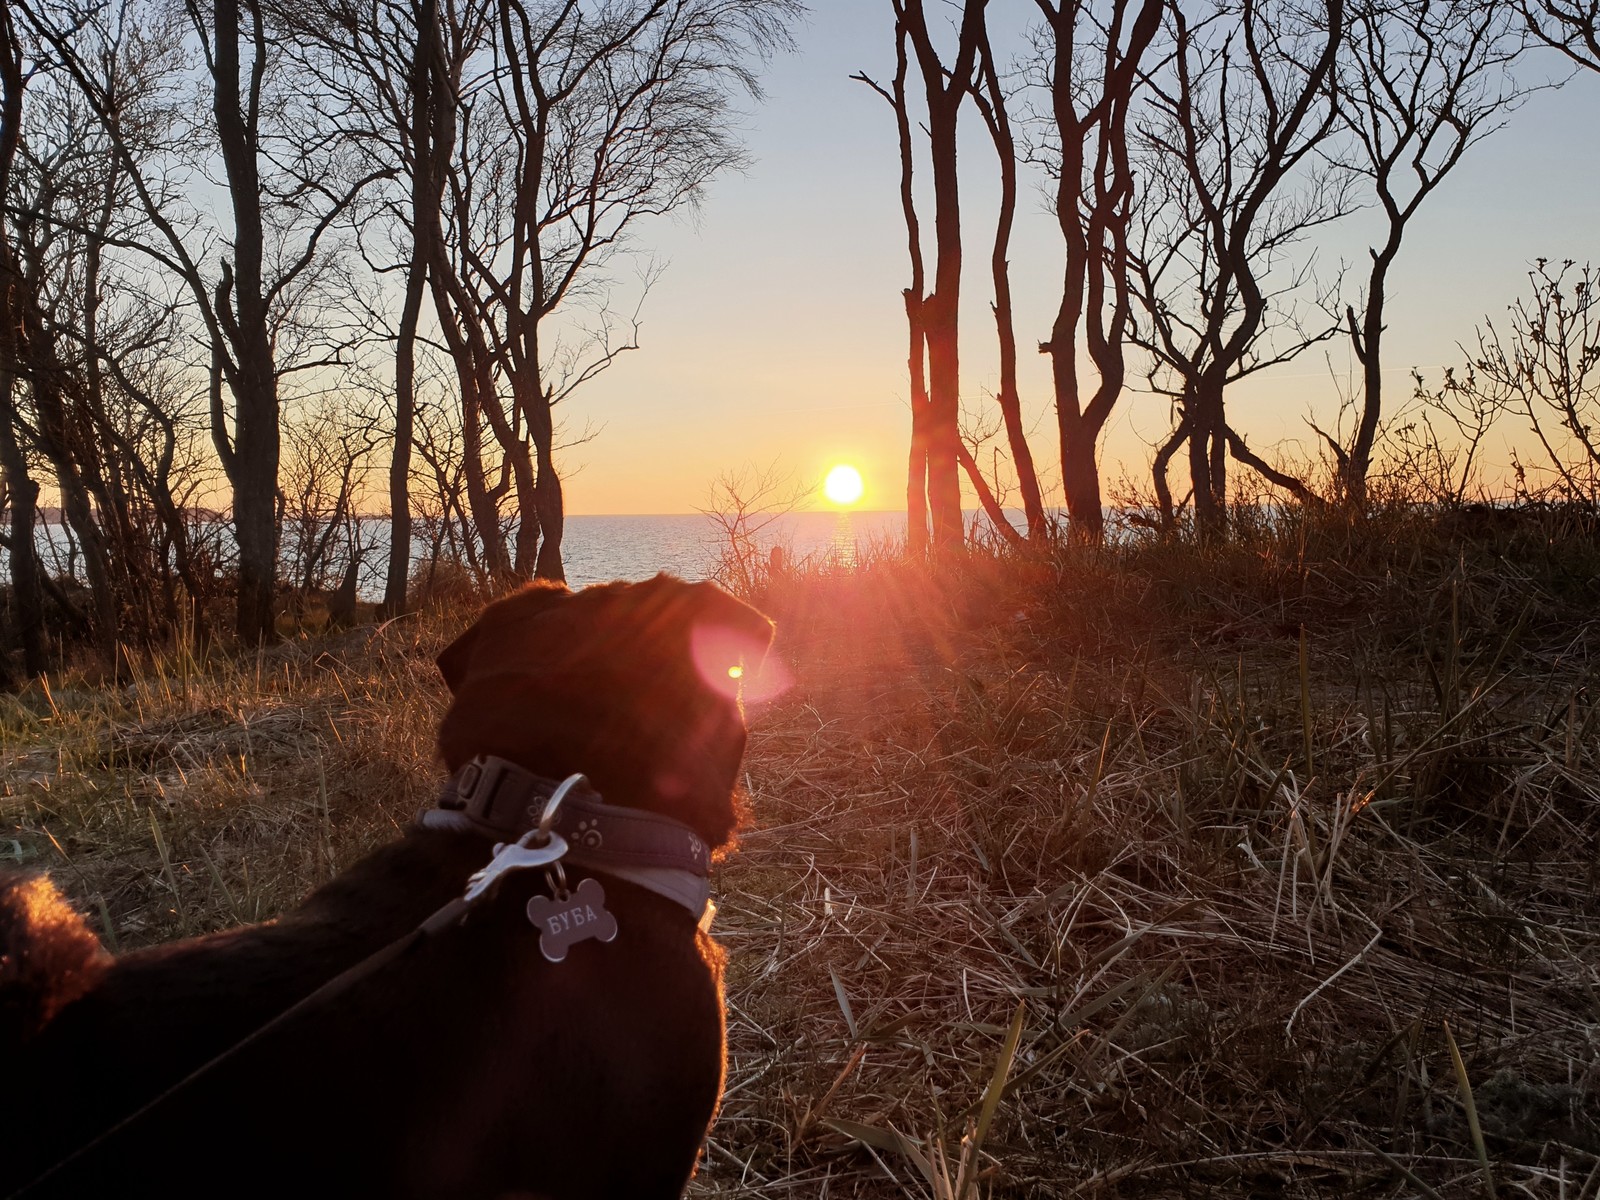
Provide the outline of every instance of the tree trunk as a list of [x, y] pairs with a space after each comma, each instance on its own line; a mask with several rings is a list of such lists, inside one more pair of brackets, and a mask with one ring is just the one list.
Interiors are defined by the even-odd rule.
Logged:
[[[514, 345], [520, 335], [528, 345], [527, 353], [499, 350], [499, 364], [511, 387], [510, 420], [499, 406], [498, 396], [491, 396], [487, 411], [491, 427], [511, 470], [517, 520], [514, 547], [514, 577], [522, 581], [539, 576], [562, 580], [560, 561], [561, 502], [559, 480], [553, 464], [553, 419], [550, 400], [542, 390], [537, 339], [539, 314], [526, 314], [520, 319], [508, 318], [509, 331], [504, 340]], [[551, 536], [545, 521], [549, 520], [555, 530], [555, 544], [547, 554], [542, 545]]]
[[991, 273], [995, 298], [991, 307], [996, 323], [999, 354], [999, 386], [997, 395], [1030, 538], [1042, 541], [1049, 532], [1041, 492], [1023, 421], [1017, 376], [1017, 352], [1008, 257], [1017, 199], [1017, 156], [1006, 107], [1006, 100], [985, 27], [981, 36], [982, 71], [987, 100], [977, 94], [997, 152], [1001, 178], [1001, 196], [991, 259]]
[[553, 459], [553, 453], [546, 442], [538, 446], [538, 472], [535, 501], [541, 536], [536, 565], [536, 578], [564, 582], [565, 576], [561, 550], [564, 532], [564, 500], [561, 483]]
[[1187, 443], [1192, 501], [1195, 509], [1196, 530], [1202, 541], [1209, 540], [1213, 534], [1220, 532], [1220, 517], [1215, 508], [1210, 479], [1210, 437], [1203, 429], [1204, 422], [1197, 409], [1192, 421]]
[[[1071, 538], [1097, 544], [1105, 534], [1097, 452], [1099, 438], [1121, 394], [1125, 373], [1124, 339], [1129, 310], [1127, 235], [1134, 187], [1126, 127], [1142, 60], [1158, 30], [1163, 6], [1158, 0], [1139, 0], [1125, 45], [1121, 41], [1133, 0], [1114, 0], [1109, 9], [1099, 71], [1090, 70], [1095, 58], [1080, 41], [1080, 23], [1090, 19], [1084, 5], [1038, 1], [1052, 36], [1051, 113], [1058, 131], [1061, 157], [1053, 202], [1064, 251], [1062, 297], [1049, 339], [1040, 349], [1051, 356], [1060, 457]], [[1077, 376], [1080, 323], [1099, 382], [1085, 406]]]
[[907, 320], [909, 397], [911, 421], [906, 483], [907, 555], [914, 559], [925, 559], [929, 548], [928, 479], [928, 398], [926, 376], [926, 342], [921, 311], [926, 282], [914, 188], [915, 152], [906, 90], [908, 25], [903, 14], [896, 24], [896, 71], [890, 91], [880, 88], [864, 75], [856, 76], [887, 98], [895, 115], [900, 164], [899, 192], [906, 231], [911, 282], [902, 293]]
[[415, 11], [416, 33], [409, 73], [411, 96], [409, 132], [413, 158], [411, 185], [412, 251], [408, 265], [404, 298], [398, 327], [395, 356], [395, 433], [389, 473], [389, 554], [381, 613], [388, 618], [406, 611], [412, 536], [409, 485], [415, 418], [415, 350], [428, 265], [431, 260], [429, 237], [434, 226], [438, 195], [430, 183], [436, 176], [432, 143], [435, 45], [438, 25], [437, 0], [425, 0]]
[[5, 366], [0, 367], [0, 476], [10, 508], [10, 564], [17, 637], [23, 653], [24, 669], [29, 676], [41, 675], [48, 667], [45, 651], [42, 592], [39, 565], [35, 544], [39, 485], [29, 476], [27, 463], [17, 439], [12, 417], [14, 398], [14, 375]]
[[[440, 329], [457, 376], [461, 403], [463, 454], [462, 469], [468, 500], [467, 507], [483, 548], [482, 566], [495, 586], [505, 585], [513, 576], [512, 563], [500, 525], [498, 503], [488, 484], [483, 454], [484, 396], [493, 389], [493, 374], [489, 364], [487, 344], [470, 306], [471, 301], [442, 260], [445, 251], [441, 240], [432, 247], [434, 252], [429, 272], [430, 286]], [[490, 394], [487, 402], [498, 407], [498, 399]]]
[[55, 468], [62, 501], [63, 516], [77, 538], [84, 555], [85, 574], [94, 615], [93, 628], [94, 639], [105, 662], [115, 669], [118, 662], [118, 600], [112, 580], [110, 559], [103, 532], [96, 521], [87, 491], [70, 458], [52, 455], [50, 460]]
[[[216, 307], [233, 355], [224, 364], [236, 408], [231, 452], [223, 458], [233, 489], [233, 511], [239, 554], [239, 585], [236, 630], [242, 642], [262, 642], [274, 635], [273, 604], [277, 565], [276, 491], [280, 453], [279, 400], [263, 279], [264, 242], [257, 140], [261, 81], [265, 73], [266, 39], [261, 12], [253, 10], [252, 64], [247, 93], [241, 87], [239, 0], [213, 0], [213, 107], [234, 221], [233, 266], [225, 264]], [[214, 428], [214, 435], [226, 440], [226, 430]]]
[[[471, 370], [473, 413], [469, 420], [466, 413], [467, 393], [463, 384], [463, 424], [474, 429], [477, 494], [473, 495], [473, 514], [499, 584], [532, 577], [535, 567], [535, 555], [540, 532], [535, 498], [536, 478], [531, 453], [516, 417], [529, 412], [514, 393], [512, 399], [512, 419], [508, 419], [497, 388], [497, 365], [509, 375], [512, 389], [528, 386], [515, 369], [506, 369], [505, 356], [492, 349], [481, 312], [470, 307], [474, 302], [463, 287], [453, 286], [463, 331], [446, 337], [453, 357], [464, 353]], [[488, 493], [482, 465], [482, 423], [485, 419], [511, 477], [517, 518], [513, 560], [499, 525], [499, 506]], [[492, 511], [494, 518], [487, 527], [481, 524]], [[479, 507], [484, 498], [490, 501], [487, 507]], [[458, 372], [463, 359], [457, 356]]]
[[111, 558], [103, 529], [97, 523], [80, 459], [92, 457], [92, 446], [85, 445], [91, 438], [83, 423], [69, 416], [64, 388], [72, 385], [68, 370], [59, 359], [33, 284], [21, 279], [12, 294], [11, 317], [19, 323], [23, 332], [21, 351], [35, 410], [35, 444], [54, 470], [63, 516], [81, 548], [93, 612], [92, 631], [104, 660], [115, 668], [117, 662], [118, 600], [112, 578]]
[[[409, 481], [414, 439], [416, 406], [415, 353], [423, 296], [430, 274], [439, 272], [444, 262], [440, 218], [445, 178], [444, 159], [452, 152], [455, 124], [455, 96], [440, 43], [439, 0], [424, 0], [415, 10], [416, 36], [410, 67], [411, 104], [408, 128], [414, 163], [411, 184], [411, 221], [413, 244], [396, 344], [396, 429], [389, 475], [390, 514], [389, 558], [381, 613], [391, 617], [406, 611], [412, 544]], [[441, 324], [447, 320], [440, 291], [434, 291]]]
[[960, 438], [959, 323], [960, 276], [962, 256], [957, 165], [955, 110], [952, 106], [947, 114], [930, 114], [930, 138], [933, 160], [936, 247], [935, 288], [921, 306], [927, 350], [929, 392], [928, 419], [928, 494], [932, 520], [932, 540], [935, 551], [945, 553], [962, 548], [964, 535], [960, 496], [959, 461]]
[[962, 253], [957, 155], [957, 119], [961, 102], [971, 86], [987, 0], [964, 0], [957, 60], [948, 70], [940, 60], [929, 35], [921, 0], [907, 0], [900, 17], [917, 55], [927, 98], [929, 140], [935, 208], [935, 259], [933, 291], [920, 304], [927, 354], [929, 393], [927, 440], [928, 499], [931, 512], [933, 549], [939, 554], [960, 550], [965, 539], [960, 502], [959, 452], [960, 448], [959, 311]]
[[959, 376], [958, 321], [955, 309], [957, 296], [934, 293], [923, 305], [928, 354], [929, 394], [926, 435], [927, 447], [928, 496], [932, 520], [932, 543], [936, 552], [945, 553], [961, 549], [965, 537], [961, 508], [959, 469], [960, 434], [959, 427]]
[[[537, 470], [526, 440], [516, 436], [509, 445], [501, 444], [511, 468], [518, 517], [514, 545], [513, 573], [518, 580], [533, 578], [545, 561], [541, 539], [549, 535], [544, 528], [541, 489], [546, 487], [546, 473], [542, 468]], [[559, 537], [556, 550], [556, 575], [548, 577], [559, 578]], [[549, 458], [549, 452], [540, 450], [540, 463]], [[555, 484], [559, 498], [559, 482]]]
[[238, 461], [233, 482], [234, 520], [239, 553], [239, 589], [236, 631], [242, 642], [266, 642], [274, 633], [273, 603], [276, 577], [277, 540], [276, 483], [277, 439], [256, 423], [249, 435], [236, 439]]
[[1096, 439], [1091, 436], [1081, 436], [1079, 427], [1082, 423], [1076, 422], [1064, 427], [1060, 445], [1064, 497], [1069, 517], [1068, 535], [1075, 541], [1088, 544], [1099, 544], [1104, 536], [1103, 502], [1101, 493], [1096, 450]]
[[1152, 463], [1152, 481], [1161, 532], [1169, 537], [1176, 532], [1176, 513], [1171, 494], [1168, 472], [1171, 461], [1188, 437], [1188, 417], [1182, 417], [1166, 442], [1157, 450]]
[[[926, 344], [920, 314], [920, 297], [908, 288], [904, 293], [909, 335], [908, 365], [910, 384], [911, 430], [907, 479], [907, 553], [914, 558], [926, 557], [929, 546], [928, 509], [928, 403], [925, 367]], [[913, 272], [920, 277], [920, 270]]]
[[1391, 235], [1390, 244], [1374, 255], [1368, 286], [1367, 301], [1359, 335], [1351, 329], [1353, 349], [1363, 369], [1363, 398], [1361, 416], [1345, 467], [1343, 485], [1346, 502], [1356, 510], [1364, 509], [1367, 498], [1367, 483], [1382, 405], [1382, 360], [1381, 349], [1387, 273], [1398, 248], [1398, 236]]
[[551, 396], [544, 388], [539, 365], [539, 329], [536, 319], [529, 328], [527, 340], [528, 354], [523, 364], [528, 391], [522, 395], [522, 410], [526, 418], [537, 456], [537, 479], [532, 495], [533, 504], [520, 509], [525, 514], [532, 514], [537, 522], [538, 549], [534, 572], [537, 578], [565, 582], [561, 549], [564, 533], [564, 500], [560, 478], [555, 466], [553, 454], [554, 423]]
[[[0, 226], [0, 478], [10, 505], [10, 560], [18, 639], [23, 652], [25, 670], [31, 676], [46, 671], [41, 582], [35, 540], [39, 486], [32, 478], [17, 433], [15, 398], [16, 368], [21, 355], [21, 310], [24, 281], [10, 238]], [[21, 138], [23, 75], [22, 50], [15, 34], [10, 5], [0, 5], [0, 152], [0, 198], [9, 198], [12, 167]]]
[[426, 270], [421, 251], [416, 251], [409, 266], [404, 300], [397, 335], [395, 366], [396, 419], [389, 475], [389, 555], [381, 613], [387, 618], [406, 612], [411, 549], [412, 525], [409, 495], [409, 484], [415, 416], [415, 349]]
[[927, 488], [928, 459], [926, 441], [926, 414], [924, 409], [914, 407], [912, 411], [912, 426], [908, 459], [907, 490], [907, 554], [914, 558], [925, 558], [929, 548]]
[[468, 508], [483, 548], [483, 565], [493, 583], [502, 584], [511, 577], [511, 561], [500, 526], [498, 508], [488, 486], [482, 451], [482, 424], [475, 384], [470, 379], [470, 371], [459, 371], [458, 376], [463, 382], [462, 403], [463, 425], [463, 473], [468, 499]]
[[[1091, 121], [1079, 116], [1075, 69], [1077, 65], [1077, 17], [1075, 8], [1063, 4], [1062, 10], [1047, 12], [1054, 44], [1051, 84], [1052, 115], [1059, 134], [1060, 160], [1053, 201], [1057, 224], [1064, 243], [1062, 292], [1049, 341], [1039, 347], [1050, 359], [1064, 497], [1069, 517], [1069, 535], [1074, 541], [1093, 542], [1101, 538], [1098, 472], [1095, 454], [1096, 431], [1084, 429], [1078, 374], [1078, 329], [1085, 312], [1086, 278], [1091, 269], [1086, 223], [1081, 212], [1086, 147]], [[1082, 497], [1092, 488], [1096, 498], [1090, 510], [1083, 509]]]
[[1189, 395], [1193, 407], [1188, 416], [1188, 440], [1191, 483], [1195, 508], [1197, 534], [1202, 542], [1220, 541], [1226, 532], [1226, 444], [1223, 432], [1223, 401], [1221, 380], [1202, 376]]

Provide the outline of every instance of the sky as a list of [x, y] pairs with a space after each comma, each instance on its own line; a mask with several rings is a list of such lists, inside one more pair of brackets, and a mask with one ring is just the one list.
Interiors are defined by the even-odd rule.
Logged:
[[[909, 271], [898, 193], [898, 154], [890, 106], [851, 74], [892, 77], [894, 50], [890, 0], [812, 0], [810, 19], [797, 30], [797, 50], [776, 60], [764, 74], [765, 99], [744, 120], [751, 167], [714, 183], [698, 212], [641, 226], [638, 244], [666, 268], [643, 303], [639, 347], [563, 405], [567, 433], [595, 435], [562, 455], [569, 512], [580, 514], [683, 513], [705, 508], [718, 477], [770, 470], [811, 488], [839, 461], [857, 465], [866, 483], [862, 509], [895, 508], [903, 503], [908, 425], [905, 322], [901, 296]], [[1600, 260], [1600, 74], [1584, 71], [1559, 90], [1533, 94], [1495, 136], [1473, 149], [1414, 219], [1392, 277], [1386, 354], [1393, 396], [1409, 396], [1412, 367], [1437, 380], [1444, 365], [1460, 364], [1478, 326], [1524, 292], [1534, 258]], [[1056, 475], [1046, 358], [1027, 351], [1047, 334], [1059, 297], [1061, 244], [1038, 181], [1023, 180], [1011, 256], [1023, 401], [1036, 461], [1047, 484]], [[1255, 448], [1312, 449], [1306, 417], [1330, 424], [1353, 365], [1345, 344], [1335, 341], [1229, 391], [1230, 410]], [[965, 238], [962, 356], [964, 404], [987, 413], [997, 379], [988, 264], [994, 217], [993, 154], [972, 110], [961, 152]], [[1124, 398], [1104, 440], [1102, 478], [1145, 477], [1150, 448], [1170, 430], [1167, 399], [1136, 390]], [[1362, 266], [1371, 217], [1358, 214], [1318, 245], [1318, 264]], [[994, 44], [1020, 50], [1031, 1], [992, 0]], [[1565, 75], [1564, 61], [1551, 54], [1528, 64], [1541, 78]]]

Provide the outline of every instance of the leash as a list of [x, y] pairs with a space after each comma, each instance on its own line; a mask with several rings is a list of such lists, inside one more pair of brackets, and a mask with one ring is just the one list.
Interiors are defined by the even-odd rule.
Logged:
[[[550, 794], [535, 824], [514, 841], [497, 845], [491, 862], [470, 877], [464, 894], [448, 902], [413, 929], [339, 973], [91, 1139], [8, 1196], [7, 1200], [24, 1197], [255, 1043], [298, 1016], [326, 1002], [414, 950], [421, 942], [460, 923], [472, 909], [491, 895], [505, 874], [535, 866], [558, 867], [569, 843], [553, 828], [557, 815], [568, 795], [578, 788], [588, 788], [585, 776], [576, 773], [558, 784]], [[451, 790], [456, 787], [461, 772], [451, 780]]]

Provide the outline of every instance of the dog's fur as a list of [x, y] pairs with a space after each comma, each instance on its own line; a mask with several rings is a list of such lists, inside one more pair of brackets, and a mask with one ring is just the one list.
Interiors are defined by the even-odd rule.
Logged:
[[[62, 1196], [172, 1194], [428, 1197], [678, 1197], [687, 1183], [720, 1094], [724, 1066], [720, 951], [684, 908], [622, 880], [601, 876], [621, 932], [612, 944], [580, 943], [560, 965], [544, 961], [523, 908], [543, 885], [542, 871], [516, 873], [466, 921], [279, 1027], [118, 1130], [27, 1194]], [[43, 878], [0, 879], [0, 1196], [22, 1186], [342, 971], [406, 933], [455, 896], [491, 853], [487, 840], [471, 834], [415, 830], [348, 870], [280, 921], [111, 958]], [[438, 659], [453, 698], [438, 740], [448, 770], [482, 753], [501, 756], [549, 778], [583, 771], [609, 803], [646, 808], [687, 822], [715, 849], [728, 846], [738, 822], [733, 793], [746, 735], [736, 692], [726, 676], [734, 654], [760, 657], [773, 634], [766, 618], [716, 588], [664, 577], [569, 591], [537, 585], [496, 603]]]

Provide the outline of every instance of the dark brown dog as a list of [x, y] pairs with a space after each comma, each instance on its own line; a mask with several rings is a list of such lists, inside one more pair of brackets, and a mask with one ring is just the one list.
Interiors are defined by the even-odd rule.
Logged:
[[[525, 909], [550, 888], [542, 868], [509, 874], [480, 906], [323, 1002], [314, 1001], [197, 1076], [187, 1077], [343, 971], [410, 932], [461, 893], [492, 853], [488, 836], [421, 827], [347, 871], [280, 921], [111, 958], [43, 879], [0, 878], [0, 1195], [71, 1196], [173, 1194], [425, 1197], [678, 1197], [686, 1185], [721, 1092], [723, 1065], [721, 954], [688, 908], [626, 879], [564, 863], [569, 886], [598, 877], [619, 930], [614, 941], [576, 943], [559, 963], [546, 960]], [[738, 821], [733, 794], [746, 734], [731, 669], [764, 654], [773, 632], [766, 618], [714, 587], [664, 577], [583, 590], [538, 585], [496, 603], [438, 659], [454, 698], [440, 730], [440, 751], [450, 771], [490, 754], [552, 779], [584, 772], [607, 803], [677, 818], [713, 849], [728, 845]]]

